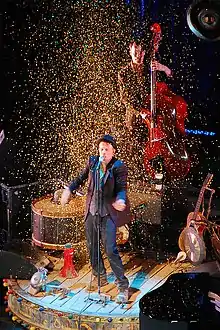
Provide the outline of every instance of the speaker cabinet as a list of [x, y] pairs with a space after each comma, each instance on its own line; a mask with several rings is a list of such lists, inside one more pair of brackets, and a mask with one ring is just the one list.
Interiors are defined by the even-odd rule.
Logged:
[[162, 286], [157, 289], [150, 292], [141, 298], [139, 305], [140, 307], [140, 330], [156, 330], [160, 329], [173, 330], [204, 329], [203, 325], [209, 321], [211, 303], [209, 301], [208, 294], [210, 279], [209, 273], [182, 273], [178, 274], [172, 274]]
[[0, 250], [0, 266], [1, 264], [0, 271], [0, 278], [4, 278], [25, 279], [31, 279], [32, 275], [37, 271], [37, 268], [27, 260], [24, 258], [12, 252]]

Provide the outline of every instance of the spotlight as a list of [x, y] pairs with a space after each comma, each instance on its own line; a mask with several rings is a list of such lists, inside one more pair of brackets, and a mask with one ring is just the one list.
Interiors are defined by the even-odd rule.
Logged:
[[204, 39], [208, 41], [215, 41], [220, 40], [220, 0], [194, 0], [187, 10], [187, 22], [189, 27], [194, 34], [198, 37]]

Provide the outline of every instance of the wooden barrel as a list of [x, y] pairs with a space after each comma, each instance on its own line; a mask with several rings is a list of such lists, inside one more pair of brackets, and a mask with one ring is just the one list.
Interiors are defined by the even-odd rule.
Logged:
[[[63, 249], [65, 244], [69, 242], [76, 246], [81, 242], [85, 242], [85, 234], [84, 217], [86, 196], [73, 196], [69, 202], [63, 207], [59, 204], [53, 203], [53, 195], [49, 195], [36, 199], [32, 203], [32, 242], [36, 245], [46, 249]], [[152, 207], [155, 203], [155, 195], [138, 192], [128, 192], [132, 212], [135, 218], [137, 218], [137, 214], [141, 214], [145, 221], [154, 222], [160, 220], [158, 216], [155, 212], [155, 207]], [[129, 226], [124, 226], [117, 229], [117, 244], [123, 244], [127, 242], [129, 238]], [[156, 204], [157, 213], [160, 211]]]
[[63, 249], [65, 244], [70, 242], [73, 246], [85, 241], [85, 237], [84, 214], [86, 197], [84, 196], [80, 197], [76, 196], [71, 199], [67, 205], [62, 206], [53, 202], [53, 195], [48, 195], [37, 199], [32, 202], [32, 242], [36, 245], [46, 249]]

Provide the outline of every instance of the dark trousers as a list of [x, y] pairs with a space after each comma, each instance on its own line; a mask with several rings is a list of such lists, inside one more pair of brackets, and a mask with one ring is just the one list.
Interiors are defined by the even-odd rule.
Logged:
[[[116, 226], [112, 219], [111, 219], [109, 215], [104, 217], [100, 217], [100, 237], [102, 241], [104, 248], [106, 254], [109, 260], [110, 265], [114, 274], [116, 278], [116, 282], [119, 289], [127, 289], [129, 285], [128, 279], [124, 276], [124, 270], [120, 256], [117, 249], [116, 240]], [[99, 217], [94, 216], [89, 213], [86, 219], [85, 227], [86, 229], [87, 244], [90, 256], [90, 259], [92, 267], [93, 275], [96, 276], [98, 275], [98, 225]], [[100, 276], [106, 275], [106, 270], [104, 266], [103, 260], [100, 251]]]

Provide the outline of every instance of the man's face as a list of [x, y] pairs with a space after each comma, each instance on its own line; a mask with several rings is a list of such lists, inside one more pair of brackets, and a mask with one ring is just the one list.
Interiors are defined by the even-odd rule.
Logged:
[[108, 164], [111, 160], [114, 155], [115, 151], [115, 150], [111, 144], [106, 142], [100, 142], [99, 147], [99, 155], [103, 157], [104, 159], [104, 163]]
[[145, 52], [142, 48], [141, 45], [137, 45], [135, 42], [131, 45], [130, 46], [130, 54], [132, 58], [132, 62], [135, 64], [143, 64], [143, 63]]

